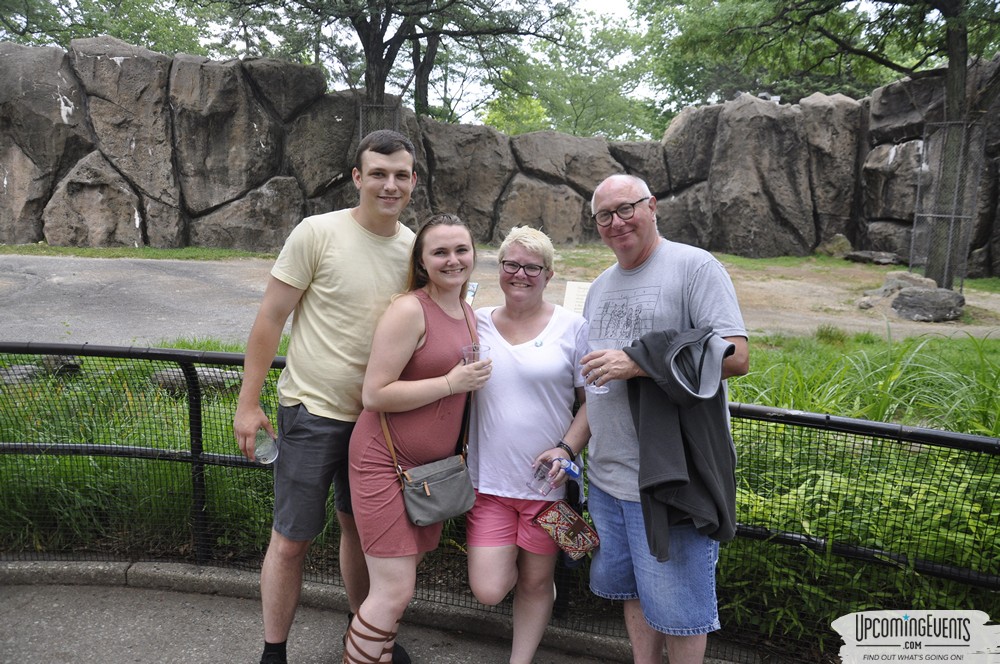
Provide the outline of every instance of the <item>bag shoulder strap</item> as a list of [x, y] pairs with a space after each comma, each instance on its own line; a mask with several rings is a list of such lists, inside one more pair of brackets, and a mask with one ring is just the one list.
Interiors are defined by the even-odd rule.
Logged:
[[403, 473], [397, 459], [392, 440], [389, 430], [385, 413], [381, 411], [379, 414], [380, 422], [384, 437], [388, 448], [392, 457], [393, 465], [398, 478], [402, 486], [404, 483]]
[[466, 303], [463, 301], [462, 305], [463, 311], [463, 315], [467, 323], [470, 332], [470, 336], [474, 345], [479, 343], [478, 335], [475, 327], [472, 323], [469, 317]]
[[[402, 485], [404, 482], [404, 474], [398, 462], [389, 430], [385, 413], [379, 412], [380, 423], [386, 443], [392, 457], [394, 468]], [[470, 419], [471, 393], [468, 393], [465, 404], [460, 438], [462, 459], [467, 458]], [[465, 302], [463, 301], [462, 306], [463, 312], [473, 343], [479, 344], [476, 328], [472, 325]]]

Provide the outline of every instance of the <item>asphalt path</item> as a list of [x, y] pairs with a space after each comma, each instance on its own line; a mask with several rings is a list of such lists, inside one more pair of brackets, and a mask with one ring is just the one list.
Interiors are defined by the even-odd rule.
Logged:
[[[152, 260], [3, 255], [0, 262], [0, 340], [7, 341], [153, 347], [175, 340], [213, 339], [226, 342], [245, 343], [267, 283], [272, 260], [242, 259], [218, 261]], [[495, 252], [481, 252], [474, 279], [481, 284], [474, 305], [500, 304], [502, 300], [497, 283]], [[561, 304], [566, 283], [553, 279], [546, 296]]]
[[268, 276], [270, 260], [200, 261], [82, 258], [6, 255], [0, 257], [0, 308], [4, 319], [0, 329], [0, 340], [127, 346], [158, 346], [165, 340], [212, 338], [228, 342], [245, 341], [258, 308]]

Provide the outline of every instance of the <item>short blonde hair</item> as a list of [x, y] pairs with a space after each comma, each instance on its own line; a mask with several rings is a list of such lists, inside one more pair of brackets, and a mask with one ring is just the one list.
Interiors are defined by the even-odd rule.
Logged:
[[543, 265], [548, 271], [552, 271], [555, 252], [551, 239], [542, 231], [526, 226], [522, 226], [511, 229], [501, 244], [498, 251], [498, 261], [504, 261], [507, 250], [511, 245], [516, 244], [542, 257]]

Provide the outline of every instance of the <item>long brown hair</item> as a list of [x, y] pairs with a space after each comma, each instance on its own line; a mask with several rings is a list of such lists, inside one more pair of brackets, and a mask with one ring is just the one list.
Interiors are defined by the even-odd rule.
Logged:
[[[473, 268], [476, 262], [476, 250], [471, 231], [466, 223], [456, 215], [447, 213], [439, 213], [433, 215], [424, 221], [417, 233], [411, 253], [407, 285], [407, 292], [411, 292], [425, 286], [429, 283], [429, 276], [421, 261], [426, 233], [432, 228], [438, 226], [460, 226], [466, 229], [469, 233], [473, 254]], [[463, 287], [463, 295], [468, 286], [467, 279]]]

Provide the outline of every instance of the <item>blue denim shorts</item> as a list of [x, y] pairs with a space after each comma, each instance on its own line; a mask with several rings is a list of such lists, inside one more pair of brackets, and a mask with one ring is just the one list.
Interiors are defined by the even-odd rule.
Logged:
[[311, 540], [320, 534], [326, 525], [326, 507], [331, 486], [333, 484], [335, 509], [352, 515], [351, 497], [348, 476], [348, 453], [350, 439], [355, 423], [313, 415], [301, 404], [293, 406], [280, 406], [278, 416], [278, 442], [279, 454], [274, 463], [274, 487], [275, 497], [272, 528], [291, 540]]
[[718, 542], [699, 533], [693, 525], [671, 526], [669, 533], [670, 560], [659, 563], [649, 550], [640, 503], [616, 499], [590, 483], [588, 494], [588, 508], [601, 540], [600, 546], [593, 558], [590, 573], [590, 588], [595, 595], [612, 600], [639, 600], [646, 621], [655, 630], [673, 636], [690, 636], [708, 633], [721, 628], [718, 613], [715, 578], [719, 547]]

